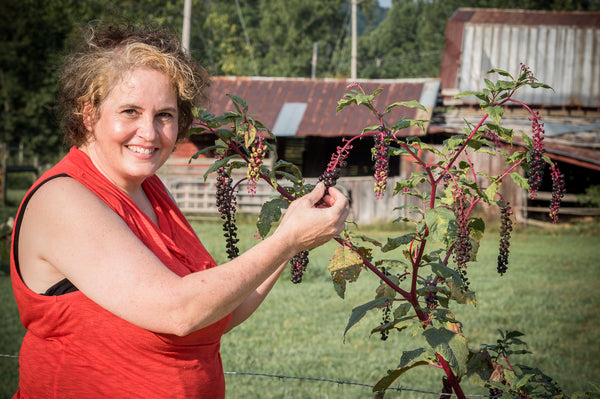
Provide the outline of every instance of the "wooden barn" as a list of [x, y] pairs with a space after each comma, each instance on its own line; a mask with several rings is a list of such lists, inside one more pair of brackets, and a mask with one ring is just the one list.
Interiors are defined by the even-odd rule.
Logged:
[[[567, 194], [561, 214], [598, 214], [598, 209], [579, 207], [576, 194], [581, 194], [591, 185], [600, 183], [600, 13], [554, 12], [468, 8], [457, 10], [447, 25], [445, 46], [440, 78], [430, 79], [357, 80], [368, 94], [381, 87], [376, 106], [383, 108], [392, 102], [416, 100], [427, 107], [427, 112], [397, 106], [387, 120], [392, 123], [404, 117], [431, 120], [425, 133], [413, 128], [406, 130], [405, 135], [423, 135], [422, 140], [436, 144], [461, 131], [465, 120], [472, 122], [482, 115], [475, 98], [453, 98], [458, 92], [483, 88], [487, 70], [498, 68], [517, 74], [522, 63], [530, 67], [539, 80], [554, 87], [554, 91], [540, 89], [523, 92], [520, 98], [540, 111], [545, 126], [547, 151], [567, 177]], [[277, 157], [299, 165], [308, 181], [315, 181], [325, 168], [331, 155], [343, 139], [359, 134], [365, 126], [377, 125], [377, 120], [363, 107], [348, 107], [336, 114], [337, 103], [349, 89], [350, 80], [252, 77], [215, 77], [208, 111], [218, 114], [235, 109], [226, 94], [232, 94], [247, 100], [250, 114], [270, 128], [277, 137]], [[184, 211], [190, 215], [216, 212], [214, 178], [204, 181], [203, 174], [212, 159], [188, 160], [199, 148], [208, 144], [205, 137], [194, 137], [181, 144], [160, 173]], [[349, 164], [338, 183], [352, 199], [352, 220], [362, 223], [393, 219], [401, 215], [389, 211], [404, 204], [412, 198], [388, 194], [381, 200], [374, 200], [371, 153], [372, 140], [360, 140], [350, 155]], [[511, 183], [504, 188], [503, 196], [513, 205], [519, 221], [544, 220], [550, 192], [548, 177], [536, 202], [530, 201], [522, 190]], [[263, 202], [274, 194], [265, 183], [252, 198], [242, 186], [238, 193], [239, 211], [256, 213]], [[389, 187], [394, 187], [395, 181], [407, 178], [417, 166], [407, 159], [395, 159], [391, 164]], [[505, 114], [504, 125], [530, 133], [528, 115], [516, 107]], [[488, 174], [497, 174], [503, 167], [498, 160], [482, 156], [475, 159]], [[513, 149], [523, 143], [515, 140]]]
[[[448, 23], [440, 76], [440, 97], [427, 135], [435, 142], [458, 132], [466, 120], [473, 122], [480, 118], [479, 101], [474, 97], [454, 98], [455, 94], [468, 90], [479, 90], [485, 86], [484, 78], [495, 78], [486, 74], [491, 68], [504, 69], [514, 76], [519, 74], [521, 62], [528, 66], [539, 81], [550, 85], [554, 90], [528, 88], [519, 93], [518, 98], [540, 113], [545, 128], [545, 150], [565, 175], [567, 190], [560, 213], [564, 216], [599, 215], [599, 209], [581, 207], [577, 194], [584, 194], [589, 187], [600, 183], [600, 12], [568, 12], [463, 8], [457, 10]], [[551, 188], [550, 174], [546, 173], [541, 192], [535, 201], [529, 200], [520, 189], [512, 189], [507, 195], [516, 206], [518, 219], [523, 222], [546, 221]], [[508, 108], [503, 118], [504, 126], [525, 132], [531, 132], [530, 116], [520, 107]], [[518, 138], [514, 143], [515, 147], [523, 143]], [[490, 166], [490, 170], [499, 170], [499, 166]]]
[[[338, 102], [348, 90], [348, 84], [357, 82], [368, 94], [377, 89], [383, 89], [375, 105], [383, 109], [392, 102], [416, 100], [427, 107], [428, 113], [416, 108], [397, 107], [388, 115], [392, 123], [404, 117], [429, 120], [439, 91], [439, 79], [377, 80], [309, 79], [246, 77], [216, 77], [211, 87], [211, 103], [207, 108], [211, 113], [219, 114], [236, 109], [226, 94], [232, 94], [247, 100], [250, 114], [270, 128], [277, 138], [277, 158], [292, 162], [300, 167], [306, 180], [314, 183], [323, 172], [331, 156], [343, 139], [360, 134], [365, 127], [379, 124], [377, 120], [365, 107], [352, 106], [336, 112]], [[213, 159], [207, 158], [195, 160], [188, 164], [189, 159], [199, 147], [210, 145], [205, 135], [191, 136], [190, 142], [182, 143], [160, 172], [184, 212], [189, 214], [211, 212], [217, 212], [214, 206], [215, 190], [214, 178], [204, 182], [203, 177], [204, 172]], [[391, 209], [404, 204], [404, 198], [387, 195], [376, 203], [373, 196], [373, 185], [371, 153], [373, 140], [356, 140], [348, 160], [349, 166], [342, 171], [338, 185], [351, 197], [353, 214], [352, 219], [360, 223], [389, 218]], [[275, 193], [266, 183], [259, 186], [255, 196], [251, 197], [243, 187], [238, 191], [238, 207], [241, 212], [257, 212], [263, 202]], [[391, 166], [391, 180], [389, 186], [393, 188], [395, 180], [406, 177], [401, 172], [400, 160], [396, 160]], [[410, 128], [403, 133], [407, 135], [423, 135], [422, 130]]]

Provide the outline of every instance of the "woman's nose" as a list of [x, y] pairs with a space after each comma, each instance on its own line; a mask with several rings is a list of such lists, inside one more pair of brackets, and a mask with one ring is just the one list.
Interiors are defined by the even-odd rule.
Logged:
[[157, 137], [158, 133], [156, 123], [153, 117], [145, 117], [140, 119], [140, 125], [138, 126], [137, 135], [143, 138], [148, 141], [153, 141]]

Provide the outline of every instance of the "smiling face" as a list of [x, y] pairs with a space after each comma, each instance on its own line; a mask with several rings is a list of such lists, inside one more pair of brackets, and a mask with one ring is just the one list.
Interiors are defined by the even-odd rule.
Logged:
[[178, 110], [176, 93], [168, 77], [163, 72], [146, 67], [138, 67], [129, 73], [113, 88], [100, 107], [99, 113], [88, 109], [84, 118], [86, 127], [90, 133], [88, 141], [80, 147], [90, 158], [96, 167], [115, 185], [129, 195], [135, 193], [146, 178], [152, 176], [164, 163], [173, 151], [178, 132]]

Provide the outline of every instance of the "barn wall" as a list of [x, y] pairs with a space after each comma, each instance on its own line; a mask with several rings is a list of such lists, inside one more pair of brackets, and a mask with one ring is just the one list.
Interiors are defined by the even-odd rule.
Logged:
[[[382, 199], [375, 199], [373, 189], [375, 179], [371, 176], [347, 177], [340, 178], [337, 185], [351, 200], [351, 211], [349, 219], [359, 224], [391, 221], [401, 217], [411, 217], [410, 210], [405, 208], [399, 210], [395, 208], [410, 206], [422, 207], [418, 199], [413, 196], [400, 194], [393, 196], [392, 192], [398, 181], [409, 178], [412, 172], [419, 170], [420, 166], [404, 156], [401, 161], [400, 175], [388, 178], [387, 192]], [[213, 173], [205, 182], [203, 176], [212, 159], [203, 159], [188, 165], [169, 163], [159, 171], [162, 179], [175, 198], [182, 211], [187, 215], [218, 214], [215, 204], [216, 192], [216, 181]], [[239, 212], [254, 214], [258, 214], [263, 203], [272, 198], [275, 192], [269, 184], [261, 181], [258, 185], [256, 194], [252, 196], [248, 193], [246, 184], [242, 183], [237, 192]], [[499, 191], [506, 202], [510, 202], [519, 221], [523, 221], [525, 217], [526, 193], [509, 179]], [[504, 172], [507, 166], [500, 157], [494, 157], [485, 153], [472, 153], [469, 158], [477, 170], [492, 175], [498, 175]], [[480, 207], [485, 216], [495, 217], [496, 208]], [[423, 153], [424, 161], [428, 163], [435, 162], [430, 153]], [[244, 177], [244, 171], [238, 169], [234, 182]], [[314, 184], [318, 180], [306, 178], [306, 182]], [[421, 190], [428, 190], [428, 186], [422, 185]], [[482, 182], [485, 189], [487, 182]]]
[[[600, 28], [559, 25], [552, 26], [546, 25], [479, 24], [468, 23], [464, 26], [461, 58], [457, 81], [457, 87], [460, 92], [485, 87], [484, 78], [490, 78], [486, 72], [493, 68], [503, 69], [514, 75], [518, 75], [521, 62], [530, 67], [538, 80], [552, 86], [554, 90], [524, 88], [518, 93], [517, 98], [529, 104], [540, 104], [558, 107], [568, 106], [597, 108], [600, 104]], [[466, 101], [479, 101], [475, 99], [465, 99]]]

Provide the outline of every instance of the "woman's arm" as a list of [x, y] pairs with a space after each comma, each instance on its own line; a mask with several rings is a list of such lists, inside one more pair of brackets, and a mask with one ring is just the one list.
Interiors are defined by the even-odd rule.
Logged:
[[89, 298], [118, 316], [138, 326], [156, 332], [184, 335], [214, 323], [237, 309], [248, 299], [266, 294], [274, 282], [269, 280], [281, 265], [287, 262], [295, 253], [321, 245], [341, 231], [348, 211], [346, 199], [336, 190], [330, 207], [318, 208], [314, 206], [325, 192], [322, 184], [311, 193], [293, 202], [275, 232], [239, 257], [218, 267], [191, 274], [181, 278], [166, 268], [146, 246], [135, 236], [121, 218], [85, 187], [73, 179], [57, 178], [41, 187], [29, 203], [21, 228], [19, 258], [24, 281], [33, 290], [39, 282], [39, 275], [64, 276]]
[[232, 318], [226, 332], [228, 332], [242, 323], [254, 313], [262, 303], [277, 281], [287, 264], [288, 262], [284, 263], [266, 280], [252, 293], [247, 297], [245, 301], [241, 304], [233, 311]]
[[[277, 280], [287, 265], [288, 262], [284, 263], [266, 280], [239, 306], [235, 310], [229, 326], [227, 332], [234, 328], [251, 316], [264, 300], [277, 281]], [[345, 200], [337, 189], [330, 189], [333, 195], [327, 194], [323, 197], [323, 207], [330, 207], [334, 205], [336, 199]]]

